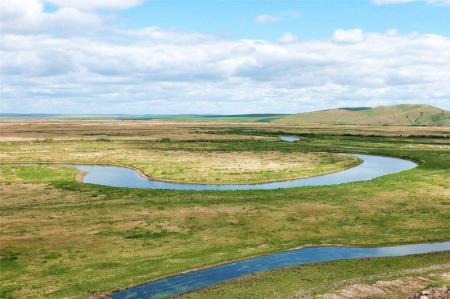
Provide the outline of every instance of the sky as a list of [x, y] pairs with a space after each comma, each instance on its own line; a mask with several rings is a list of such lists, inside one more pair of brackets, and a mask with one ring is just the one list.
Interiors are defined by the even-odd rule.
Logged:
[[214, 114], [293, 113], [341, 107], [354, 107], [402, 104], [427, 104], [450, 110], [450, 0], [245, 0], [158, 0], [0, 0], [0, 113], [133, 114]]

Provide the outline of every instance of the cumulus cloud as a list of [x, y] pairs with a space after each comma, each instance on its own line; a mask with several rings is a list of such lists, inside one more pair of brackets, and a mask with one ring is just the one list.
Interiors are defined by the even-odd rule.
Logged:
[[51, 14], [44, 11], [44, 7], [42, 2], [38, 0], [3, 0], [0, 4], [0, 27], [3, 33], [9, 33], [13, 32], [18, 33], [52, 33], [57, 32], [66, 33], [72, 31], [84, 30], [90, 28], [96, 28], [102, 23], [102, 19], [98, 14], [81, 11], [71, 7], [61, 7]]
[[[69, 17], [56, 17], [68, 11], [102, 18], [94, 12], [70, 7], [60, 7], [53, 13], [43, 13], [41, 3], [35, 0], [20, 0], [30, 6], [13, 6], [1, 11], [1, 24], [12, 24], [18, 16], [29, 21], [29, 27], [40, 24], [41, 29], [35, 32], [25, 26], [20, 30], [3, 31], [0, 37], [0, 93], [2, 98], [0, 108], [3, 112], [129, 113], [229, 113], [292, 112], [319, 109], [335, 106], [367, 105], [426, 102], [450, 108], [450, 38], [437, 35], [401, 34], [393, 30], [383, 33], [364, 32], [360, 29], [336, 30], [328, 40], [298, 40], [294, 34], [287, 33], [274, 42], [259, 40], [237, 40], [202, 34], [181, 32], [153, 27], [137, 29], [108, 28], [106, 34], [93, 35], [82, 30], [72, 35], [62, 35], [47, 26], [67, 26]], [[82, 26], [76, 17], [74, 26]]]

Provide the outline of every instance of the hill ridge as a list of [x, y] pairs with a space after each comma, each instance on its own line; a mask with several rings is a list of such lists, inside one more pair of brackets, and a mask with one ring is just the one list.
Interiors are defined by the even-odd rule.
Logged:
[[418, 126], [450, 126], [450, 111], [449, 111], [425, 104], [401, 104], [400, 105], [367, 107], [345, 107], [312, 112], [300, 113], [281, 117], [272, 121], [274, 123], [290, 125], [326, 124], [329, 125], [395, 125]]

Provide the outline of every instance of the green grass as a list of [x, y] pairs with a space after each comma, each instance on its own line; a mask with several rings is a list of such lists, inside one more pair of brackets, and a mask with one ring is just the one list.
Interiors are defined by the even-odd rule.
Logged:
[[[276, 151], [297, 153], [314, 151], [355, 152], [401, 156], [419, 161], [422, 165], [415, 169], [369, 181], [335, 186], [309, 187], [278, 190], [254, 191], [206, 192], [129, 189], [114, 188], [83, 184], [76, 181], [73, 169], [43, 166], [0, 165], [0, 254], [1, 258], [0, 285], [1, 297], [78, 298], [97, 292], [106, 292], [181, 271], [310, 244], [378, 245], [450, 240], [450, 150], [445, 139], [336, 136], [309, 136], [303, 142], [296, 144], [268, 141], [240, 141], [164, 142], [128, 141], [128, 146], [143, 150], [228, 151]], [[13, 162], [38, 153], [43, 161], [53, 153], [42, 150], [40, 142], [0, 142], [0, 156]], [[53, 141], [50, 148], [65, 146], [84, 148], [84, 141]], [[123, 145], [119, 141], [99, 142], [104, 148], [114, 150]], [[28, 152], [16, 151], [25, 144]]]
[[19, 165], [21, 166], [9, 167], [0, 167], [0, 176], [6, 180], [13, 181], [41, 182], [50, 182], [65, 179], [69, 176], [74, 176], [77, 172], [74, 170], [66, 167], [43, 165]]

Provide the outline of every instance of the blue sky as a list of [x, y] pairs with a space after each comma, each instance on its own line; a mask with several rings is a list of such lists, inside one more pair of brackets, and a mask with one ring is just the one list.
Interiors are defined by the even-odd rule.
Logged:
[[[372, 1], [360, 0], [330, 1], [304, 1], [298, 0], [282, 1], [255, 0], [251, 1], [225, 0], [199, 1], [170, 1], [148, 1], [139, 6], [131, 8], [120, 13], [121, 22], [126, 26], [137, 28], [148, 26], [156, 26], [178, 30], [214, 34], [235, 38], [274, 40], [285, 32], [291, 32], [305, 39], [328, 38], [332, 32], [338, 28], [350, 29], [355, 28], [361, 28], [365, 31], [381, 32], [394, 28], [402, 32], [432, 33], [437, 34], [450, 35], [450, 9], [440, 5], [427, 5], [420, 1], [391, 5], [375, 5]], [[254, 18], [260, 15], [269, 15], [280, 16], [280, 20], [263, 24], [256, 22]]]
[[213, 0], [209, 1], [95, 0], [1, 0], [0, 7], [0, 112], [43, 113], [96, 113], [165, 114], [206, 113], [227, 114], [250, 113], [292, 113], [339, 107], [388, 105], [408, 103], [424, 103], [450, 110], [450, 0], [422, 0], [274, 1], [264, 0], [242, 1]]

